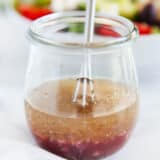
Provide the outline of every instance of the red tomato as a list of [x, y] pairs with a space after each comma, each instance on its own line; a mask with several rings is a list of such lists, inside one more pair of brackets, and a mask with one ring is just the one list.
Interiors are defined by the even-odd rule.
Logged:
[[53, 13], [54, 12], [50, 9], [46, 8], [41, 8], [30, 5], [22, 4], [20, 5], [19, 5], [17, 9], [20, 14], [25, 17], [31, 20], [34, 20], [45, 15]]
[[102, 36], [106, 36], [117, 37], [121, 37], [121, 35], [117, 32], [113, 31], [115, 30], [110, 29], [108, 25], [101, 25], [95, 28], [95, 33]]
[[135, 25], [136, 25], [138, 29], [140, 34], [143, 35], [147, 35], [152, 33], [152, 27], [150, 25], [143, 23], [135, 23]]

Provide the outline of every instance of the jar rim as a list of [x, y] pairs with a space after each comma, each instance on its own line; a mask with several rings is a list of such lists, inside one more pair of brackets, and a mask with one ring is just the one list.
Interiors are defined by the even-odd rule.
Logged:
[[72, 11], [68, 12], [63, 12], [55, 13], [36, 19], [38, 20], [33, 21], [28, 31], [29, 37], [30, 37], [34, 40], [38, 41], [38, 42], [46, 45], [64, 48], [73, 48], [77, 49], [84, 48], [106, 48], [115, 46], [119, 45], [124, 44], [137, 38], [139, 34], [138, 35], [138, 30], [134, 24], [134, 23], [129, 20], [126, 18], [119, 16], [114, 16], [109, 14], [103, 13], [96, 13], [96, 14], [95, 18], [99, 17], [100, 18], [107, 19], [118, 22], [119, 23], [128, 27], [128, 33], [125, 35], [124, 35], [112, 40], [113, 41], [108, 42], [92, 43], [90, 45], [84, 46], [84, 44], [79, 43], [75, 44], [77, 45], [70, 43], [59, 42], [55, 40], [52, 40], [39, 33], [37, 30], [37, 26], [42, 26], [42, 28], [46, 24], [52, 21], [59, 20], [63, 18], [70, 17], [76, 17], [81, 16], [85, 17], [85, 12], [83, 11]]

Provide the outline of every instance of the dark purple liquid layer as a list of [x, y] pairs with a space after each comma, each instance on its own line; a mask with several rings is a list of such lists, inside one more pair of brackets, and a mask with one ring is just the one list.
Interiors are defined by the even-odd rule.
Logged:
[[125, 134], [118, 136], [114, 137], [111, 139], [105, 139], [100, 141], [80, 142], [73, 144], [70, 142], [63, 141], [59, 140], [51, 140], [48, 138], [41, 137], [34, 134], [35, 137], [39, 145], [43, 148], [53, 153], [62, 157], [67, 158], [70, 160], [98, 160], [98, 159], [106, 157], [112, 154], [117, 151], [124, 145], [128, 138], [128, 134], [126, 132]]

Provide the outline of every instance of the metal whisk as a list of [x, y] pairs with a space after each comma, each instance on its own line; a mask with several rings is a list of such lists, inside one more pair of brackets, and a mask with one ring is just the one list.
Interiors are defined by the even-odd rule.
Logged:
[[[79, 77], [77, 80], [77, 83], [73, 97], [73, 103], [80, 103], [84, 107], [87, 105], [87, 98], [88, 100], [87, 94], [88, 88], [89, 86], [90, 94], [90, 103], [94, 103], [95, 101], [94, 84], [92, 83], [94, 83], [92, 79], [91, 73], [92, 73], [91, 61], [91, 57], [88, 51], [84, 57], [84, 63], [81, 64], [81, 69]], [[96, 0], [87, 0], [86, 20], [85, 23], [85, 42], [84, 47], [88, 47], [92, 41], [93, 40], [94, 26], [95, 11], [96, 5]], [[82, 96], [79, 97], [80, 87], [82, 83]], [[78, 98], [80, 98], [80, 102], [78, 100]]]

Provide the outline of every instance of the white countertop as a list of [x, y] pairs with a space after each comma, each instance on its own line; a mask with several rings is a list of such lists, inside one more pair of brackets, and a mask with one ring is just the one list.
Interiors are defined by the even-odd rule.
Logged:
[[[34, 144], [34, 142], [31, 137], [25, 122], [25, 118], [23, 110], [23, 91], [24, 75], [26, 67], [28, 54], [28, 47], [27, 42], [24, 37], [24, 28], [20, 25], [14, 25], [10, 20], [2, 18], [0, 15], [0, 115], [0, 159], [10, 160], [13, 157], [7, 159], [4, 155], [8, 153], [8, 151], [4, 149], [10, 141], [14, 144], [13, 139], [17, 143], [21, 142], [25, 143]], [[135, 58], [136, 58], [140, 81], [140, 89], [141, 97], [140, 114], [138, 123], [133, 135], [130, 140], [124, 148], [118, 153], [107, 159], [110, 160], [152, 160], [150, 159], [156, 160], [160, 159], [160, 155], [159, 151], [160, 145], [160, 81], [160, 36], [153, 36], [149, 37], [144, 37], [139, 39], [135, 46]], [[14, 125], [20, 130], [20, 132], [16, 134], [13, 133], [14, 129]], [[15, 122], [14, 124], [13, 126], [11, 122]], [[4, 138], [6, 140], [3, 144]], [[52, 158], [48, 158], [49, 160]]]

